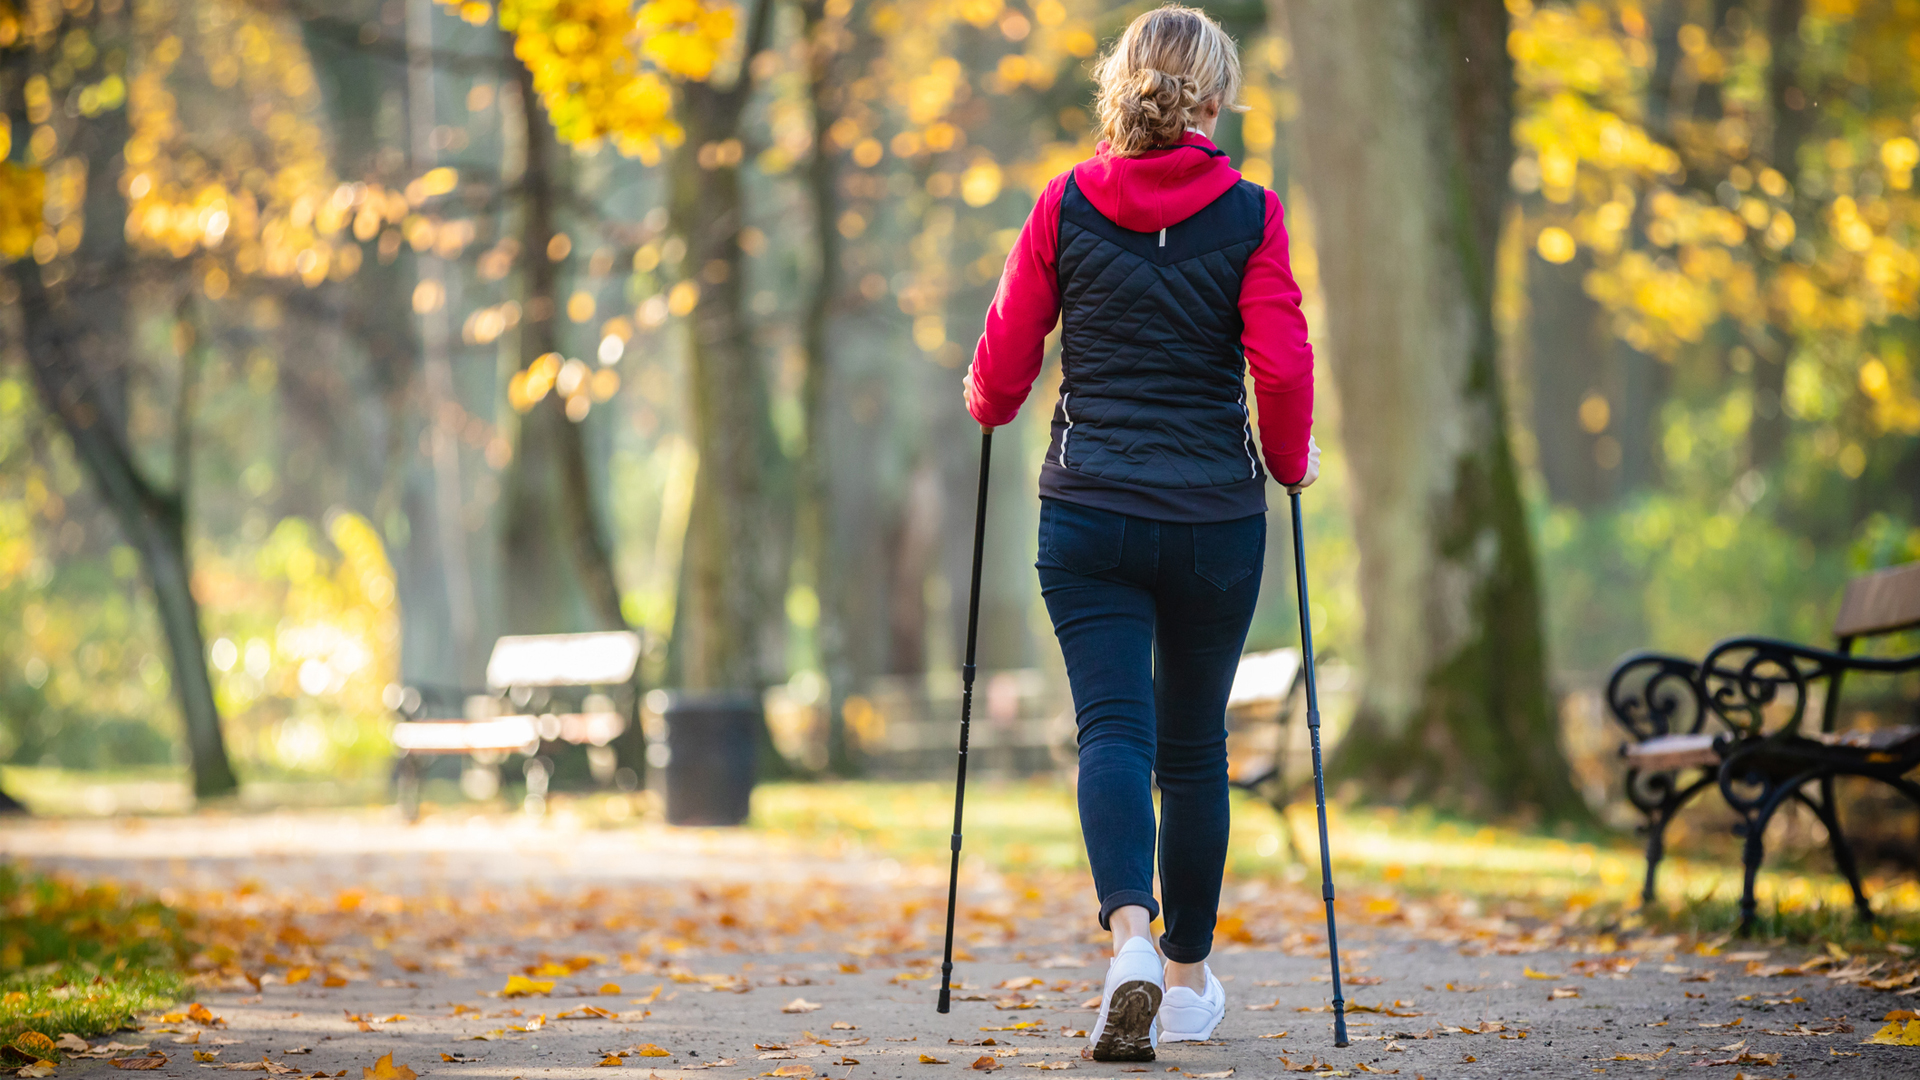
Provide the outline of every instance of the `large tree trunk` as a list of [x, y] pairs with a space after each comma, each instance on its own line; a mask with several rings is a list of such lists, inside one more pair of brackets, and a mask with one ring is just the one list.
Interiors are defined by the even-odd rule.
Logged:
[[1506, 425], [1491, 313], [1495, 247], [1510, 162], [1511, 71], [1505, 45], [1508, 22], [1502, 0], [1288, 0], [1300, 74], [1303, 174], [1312, 199], [1330, 321], [1333, 372], [1347, 424], [1345, 446], [1355, 482], [1355, 520], [1365, 612], [1365, 687], [1359, 713], [1335, 760], [1336, 772], [1379, 783], [1380, 797], [1432, 799], [1482, 813], [1535, 808], [1558, 817], [1584, 814], [1560, 749], [1546, 686], [1538, 586]]
[[[145, 473], [130, 444], [126, 398], [132, 346], [125, 323], [131, 261], [125, 242], [126, 205], [119, 189], [121, 155], [129, 132], [124, 108], [76, 124], [63, 133], [68, 151], [84, 158], [87, 167], [82, 241], [72, 255], [57, 257], [44, 268], [27, 258], [11, 265], [26, 354], [44, 408], [58, 418], [84, 468], [143, 564], [170, 654], [172, 686], [182, 712], [196, 798], [228, 795], [239, 787], [228, 759], [210, 679], [186, 541], [190, 396], [184, 391], [176, 408], [172, 487], [166, 489]], [[15, 51], [0, 87], [14, 114], [8, 117], [15, 131], [31, 130], [18, 112], [20, 78], [50, 55]], [[125, 44], [125, 15], [94, 10], [86, 19], [97, 42]]]
[[[1805, 223], [1812, 220], [1815, 211], [1799, 194], [1797, 159], [1800, 148], [1810, 133], [1814, 115], [1808, 99], [1798, 84], [1804, 46], [1799, 29], [1805, 13], [1805, 0], [1772, 0], [1768, 7], [1766, 30], [1770, 43], [1768, 98], [1772, 128], [1768, 155], [1771, 165], [1788, 180], [1794, 218]], [[1753, 467], [1761, 468], [1777, 463], [1784, 449], [1789, 422], [1781, 403], [1793, 344], [1792, 337], [1770, 328], [1754, 365], [1754, 417], [1749, 428], [1748, 459]], [[1791, 325], [1783, 318], [1773, 323], [1774, 327]]]
[[[506, 606], [508, 630], [521, 633], [578, 631], [588, 622], [599, 628], [626, 628], [606, 525], [600, 513], [582, 425], [567, 416], [565, 398], [550, 392], [523, 417], [507, 487], [504, 533], [507, 567]], [[522, 368], [544, 355], [559, 352], [559, 266], [548, 254], [556, 232], [556, 210], [567, 179], [563, 160], [556, 160], [557, 139], [533, 89], [531, 74], [512, 53], [512, 36], [502, 35], [520, 95], [525, 126], [520, 238], [524, 295], [520, 342]]]
[[767, 41], [772, 0], [756, 0], [748, 17], [746, 62], [730, 87], [690, 82], [683, 87], [682, 118], [687, 137], [670, 159], [670, 227], [687, 245], [682, 277], [699, 288], [697, 305], [689, 317], [690, 421], [699, 461], [683, 565], [687, 602], [674, 630], [683, 680], [688, 690], [754, 692], [777, 677], [780, 665], [791, 520], [788, 473], [771, 421], [767, 372], [752, 340], [743, 302], [741, 234], [745, 221], [738, 162], [741, 118], [752, 88], [750, 62]]

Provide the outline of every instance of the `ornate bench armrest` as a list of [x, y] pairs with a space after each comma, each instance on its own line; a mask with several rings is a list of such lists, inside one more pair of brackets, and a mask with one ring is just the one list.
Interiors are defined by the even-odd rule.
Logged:
[[[1701, 665], [1700, 684], [1710, 710], [1746, 738], [1800, 732], [1813, 684], [1848, 671], [1893, 674], [1920, 668], [1920, 655], [1895, 658], [1862, 657], [1766, 637], [1735, 637], [1716, 644]], [[1777, 721], [1769, 724], [1770, 711]]]
[[1637, 743], [1671, 735], [1700, 734], [1710, 714], [1701, 695], [1697, 680], [1698, 664], [1689, 658], [1652, 652], [1637, 652], [1624, 657], [1613, 669], [1606, 688], [1606, 702], [1609, 713]]

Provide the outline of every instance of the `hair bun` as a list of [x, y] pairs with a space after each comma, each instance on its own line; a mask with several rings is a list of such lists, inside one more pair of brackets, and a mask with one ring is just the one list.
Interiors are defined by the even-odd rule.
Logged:
[[1198, 85], [1191, 77], [1173, 75], [1157, 69], [1143, 68], [1137, 72], [1133, 84], [1118, 102], [1129, 123], [1126, 125], [1137, 138], [1142, 147], [1176, 143], [1190, 123], [1191, 117], [1198, 104]]

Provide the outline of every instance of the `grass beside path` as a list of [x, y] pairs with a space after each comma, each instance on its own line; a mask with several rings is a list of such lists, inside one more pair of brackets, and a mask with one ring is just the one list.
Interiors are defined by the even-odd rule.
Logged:
[[26, 874], [11, 866], [0, 866], [0, 1044], [12, 1042], [20, 1033], [31, 1030], [55, 1037], [66, 1032], [87, 1037], [117, 1030], [136, 1013], [170, 1004], [187, 991], [180, 969], [190, 947], [181, 915], [157, 901], [129, 893], [110, 883], [80, 883], [64, 878]]
[[[1471, 822], [1422, 809], [1331, 806], [1330, 827], [1336, 882], [1345, 894], [1453, 895], [1487, 907], [1554, 915], [1581, 908], [1592, 925], [1717, 937], [1737, 928], [1741, 874], [1736, 841], [1727, 838], [1725, 862], [1670, 856], [1660, 868], [1660, 903], [1651, 911], [1640, 910], [1643, 850], [1633, 836], [1572, 840], [1520, 828]], [[754, 824], [805, 844], [916, 863], [946, 863], [952, 816], [951, 782], [772, 784], [756, 790]], [[1759, 882], [1760, 939], [1836, 943], [1846, 947], [1891, 942], [1920, 947], [1920, 884], [1910, 877], [1867, 881], [1878, 919], [1871, 927], [1855, 920], [1849, 887], [1816, 856], [1802, 865], [1774, 853]], [[970, 783], [966, 805], [965, 854], [982, 864], [1009, 871], [1080, 868], [1085, 864], [1073, 791], [1062, 782], [1033, 781]], [[1231, 878], [1319, 879], [1316, 815], [1312, 803], [1294, 803], [1284, 817], [1264, 801], [1236, 790], [1228, 871]]]

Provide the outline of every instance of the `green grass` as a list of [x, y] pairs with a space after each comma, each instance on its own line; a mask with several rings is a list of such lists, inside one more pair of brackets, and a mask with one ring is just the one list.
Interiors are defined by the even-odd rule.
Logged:
[[22, 1031], [33, 1030], [56, 1037], [66, 1032], [88, 1037], [118, 1029], [136, 1012], [160, 1007], [177, 999], [187, 988], [179, 970], [190, 948], [183, 916], [165, 905], [108, 883], [80, 883], [64, 877], [27, 874], [11, 866], [0, 866], [0, 1042], [10, 1041]]
[[33, 968], [0, 978], [0, 1043], [10, 1042], [21, 1033], [32, 1029], [55, 1038], [66, 1032], [85, 1037], [109, 1033], [127, 1024], [135, 1014], [158, 1009], [179, 1000], [187, 991], [186, 981], [173, 969], [131, 966], [118, 971], [81, 965], [55, 964]]
[[[1714, 938], [1736, 930], [1741, 879], [1737, 847], [1725, 842], [1726, 858], [1672, 855], [1661, 865], [1659, 902], [1643, 911], [1639, 902], [1644, 856], [1635, 836], [1594, 831], [1568, 835], [1471, 821], [1425, 810], [1335, 805], [1331, 825], [1336, 882], [1350, 897], [1371, 893], [1470, 896], [1486, 907], [1550, 916], [1578, 909], [1587, 925]], [[904, 863], [946, 863], [952, 817], [950, 782], [765, 784], [755, 792], [753, 826], [821, 851], [891, 858]], [[1803, 859], [1772, 855], [1761, 879], [1755, 940], [1838, 944], [1854, 952], [1893, 941], [1920, 947], [1920, 884], [1910, 879], [1869, 879], [1868, 890], [1879, 918], [1872, 927], [1857, 922], [1844, 880], [1824, 869], [1817, 854]], [[965, 854], [1005, 871], [1072, 870], [1085, 866], [1073, 791], [1062, 782], [1030, 781], [971, 783], [966, 804]], [[1293, 804], [1285, 817], [1261, 799], [1235, 792], [1228, 870], [1231, 879], [1275, 877], [1311, 884], [1319, 878], [1316, 816], [1311, 802]]]

